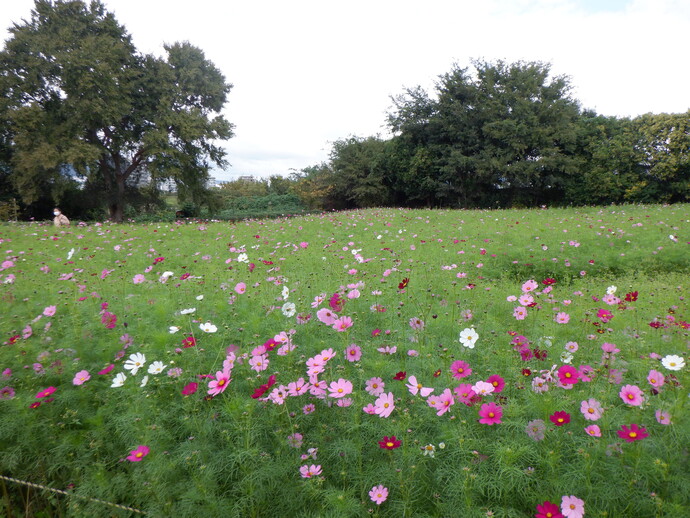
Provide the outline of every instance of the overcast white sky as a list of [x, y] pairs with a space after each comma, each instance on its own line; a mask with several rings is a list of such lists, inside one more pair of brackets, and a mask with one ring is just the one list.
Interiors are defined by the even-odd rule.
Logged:
[[[690, 73], [687, 38], [690, 28], [690, 0], [340, 0], [103, 0], [106, 6], [127, 29], [140, 52], [163, 55], [162, 44], [186, 40], [202, 49], [233, 85], [224, 114], [235, 126], [236, 136], [226, 143], [231, 168], [214, 173], [219, 180], [244, 175], [286, 174], [327, 160], [331, 142], [350, 136], [386, 135], [385, 114], [391, 106], [390, 96], [402, 93], [405, 87], [421, 85], [431, 92], [435, 78], [449, 70], [454, 62], [467, 67], [472, 59], [550, 62], [554, 74], [568, 74], [580, 104], [605, 115], [634, 116], [645, 113], [684, 112], [690, 108]], [[8, 39], [7, 27], [29, 17], [34, 0], [0, 0], [0, 40]]]

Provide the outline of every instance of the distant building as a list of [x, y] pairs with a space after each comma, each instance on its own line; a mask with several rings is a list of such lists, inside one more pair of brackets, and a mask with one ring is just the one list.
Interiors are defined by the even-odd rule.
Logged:
[[244, 176], [240, 176], [236, 179], [238, 180], [250, 182], [255, 182], [257, 181], [255, 177], [251, 175], [242, 175]]

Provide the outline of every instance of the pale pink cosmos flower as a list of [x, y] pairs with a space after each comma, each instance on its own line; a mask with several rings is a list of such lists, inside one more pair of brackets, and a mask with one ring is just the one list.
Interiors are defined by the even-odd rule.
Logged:
[[670, 425], [671, 423], [671, 417], [669, 413], [661, 410], [656, 410], [655, 415], [657, 422], [663, 425]]
[[393, 410], [395, 409], [394, 396], [392, 392], [388, 392], [388, 393], [380, 395], [374, 404], [375, 408], [375, 412], [378, 416], [382, 418], [386, 418], [390, 416]]
[[391, 355], [396, 353], [397, 351], [397, 346], [389, 346], [388, 345], [377, 348], [377, 351], [383, 353], [381, 354], [386, 354]]
[[539, 285], [538, 284], [535, 280], [529, 280], [524, 283], [523, 282], [522, 289], [523, 293], [527, 293], [533, 291], [537, 289]]
[[315, 465], [304, 465], [300, 467], [300, 471], [302, 478], [309, 478], [320, 475], [322, 473], [322, 469], [321, 465]]
[[531, 294], [526, 293], [522, 295], [521, 295], [518, 300], [521, 305], [524, 306], [528, 306], [533, 303], [534, 303], [534, 298]]
[[83, 384], [90, 379], [90, 375], [88, 371], [86, 370], [82, 370], [75, 374], [75, 376], [73, 380], [73, 384], [76, 385], [81, 385]]
[[269, 359], [267, 355], [256, 355], [251, 358], [248, 362], [252, 369], [257, 372], [261, 372], [268, 368], [269, 363]]
[[52, 305], [54, 306], [48, 306], [44, 309], [43, 314], [43, 316], [50, 317], [54, 316], [56, 312], [56, 306]]
[[423, 385], [417, 381], [416, 377], [413, 375], [408, 378], [408, 382], [406, 385], [408, 389], [411, 394], [416, 395], [419, 393], [422, 397], [427, 397], [435, 390], [432, 388], [423, 387]]
[[424, 329], [425, 325], [424, 321], [416, 317], [414, 317], [409, 320], [409, 324], [411, 328], [416, 330], [420, 330]]
[[556, 323], [562, 324], [566, 324], [569, 322], [570, 318], [569, 314], [564, 312], [558, 312], [555, 317], [554, 319]]
[[388, 489], [382, 485], [378, 485], [373, 487], [369, 492], [370, 499], [379, 506], [387, 499], [388, 495]]
[[140, 284], [144, 282], [145, 280], [145, 276], [142, 274], [138, 274], [133, 277], [133, 283], [136, 284]]
[[321, 353], [316, 356], [316, 360], [325, 365], [329, 360], [336, 356], [337, 353], [331, 348], [327, 349], [325, 349], [321, 351]]
[[634, 385], [625, 385], [620, 389], [619, 395], [624, 402], [629, 405], [634, 406], [640, 406], [644, 401], [644, 396], [642, 390], [638, 387]]
[[364, 407], [363, 406], [363, 411], [366, 413], [370, 415], [375, 415], [376, 413], [376, 407], [372, 404], [371, 403]]
[[472, 386], [472, 390], [478, 395], [486, 395], [494, 392], [495, 388], [492, 384], [484, 381], [479, 381]]
[[322, 308], [316, 314], [318, 319], [323, 323], [327, 325], [331, 326], [336, 322], [337, 316], [333, 311], [328, 308]]
[[299, 378], [297, 381], [288, 383], [287, 388], [289, 396], [296, 397], [308, 393], [311, 386], [309, 383], [305, 382], [304, 378]]
[[576, 497], [571, 495], [572, 496], [563, 496], [561, 504], [561, 512], [565, 518], [581, 518], [585, 515], [584, 505], [584, 501]]
[[373, 377], [366, 381], [366, 385], [365, 389], [370, 395], [375, 396], [380, 396], [383, 392], [385, 387], [385, 383], [383, 381], [380, 377]]
[[572, 353], [576, 352], [579, 348], [578, 342], [570, 341], [565, 344], [565, 349], [570, 352]]
[[514, 310], [513, 315], [516, 320], [523, 320], [526, 318], [527, 314], [527, 310], [523, 307], [518, 306], [514, 308]]
[[589, 398], [591, 399], [581, 401], [581, 405], [580, 410], [586, 420], [595, 421], [601, 418], [603, 411], [601, 404], [594, 398]]
[[341, 378], [335, 382], [331, 382], [329, 386], [329, 396], [335, 398], [341, 398], [353, 392], [353, 386], [351, 381]]

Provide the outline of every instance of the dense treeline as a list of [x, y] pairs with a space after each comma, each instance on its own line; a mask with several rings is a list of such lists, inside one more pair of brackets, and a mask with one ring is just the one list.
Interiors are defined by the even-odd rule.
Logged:
[[97, 1], [88, 6], [79, 0], [38, 1], [29, 21], [11, 28], [12, 37], [0, 54], [0, 219], [20, 213], [22, 217], [45, 218], [56, 203], [77, 219], [99, 219], [106, 215], [117, 221], [137, 214], [165, 214], [173, 209], [165, 204], [161, 186], [174, 183], [184, 214], [214, 217], [234, 217], [382, 206], [496, 208], [554, 205], [689, 201], [690, 197], [690, 114], [648, 114], [631, 119], [604, 116], [580, 107], [565, 76], [551, 76], [550, 65], [538, 62], [473, 62], [471, 67], [455, 66], [437, 79], [434, 93], [415, 86], [394, 97], [386, 122], [391, 136], [348, 137], [334, 142], [328, 161], [291, 174], [257, 181], [237, 180], [214, 190], [207, 187], [211, 166], [225, 166], [224, 150], [217, 142], [232, 137], [232, 125], [219, 115], [231, 86], [201, 51], [187, 43], [167, 45], [167, 59], [138, 54], [125, 30]]

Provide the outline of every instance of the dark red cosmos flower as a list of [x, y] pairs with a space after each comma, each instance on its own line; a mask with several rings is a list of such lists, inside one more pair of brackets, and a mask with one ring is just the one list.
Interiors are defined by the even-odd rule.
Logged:
[[638, 295], [638, 291], [632, 291], [634, 292], [630, 292], [625, 295], [625, 301], [630, 302], [632, 302], [637, 301]]
[[548, 286], [552, 285], [556, 283], [556, 280], [553, 278], [547, 278], [542, 281], [542, 283], [547, 286]]
[[401, 371], [397, 373], [396, 374], [393, 378], [394, 380], [398, 380], [402, 381], [406, 379], [406, 371]]
[[185, 338], [182, 341], [183, 348], [190, 348], [195, 346], [196, 344], [196, 340], [193, 336], [189, 336]]
[[398, 288], [400, 290], [401, 290], [407, 287], [409, 283], [409, 278], [403, 278], [403, 280], [399, 283]]
[[15, 335], [11, 337], [10, 338], [8, 342], [9, 345], [15, 344], [21, 337], [21, 335]]
[[385, 449], [391, 450], [399, 448], [401, 445], [401, 441], [397, 440], [395, 436], [387, 437], [389, 436], [384, 436], [382, 441], [379, 441], [380, 448]]
[[154, 265], [164, 261], [165, 258], [163, 257], [158, 257], [154, 259]]
[[567, 412], [561, 411], [557, 411], [549, 417], [552, 423], [558, 426], [562, 426], [570, 422], [570, 416]]
[[34, 402], [29, 405], [29, 408], [33, 409], [38, 407], [42, 404], [41, 403], [39, 400], [38, 402]]
[[191, 274], [188, 273], [184, 273], [184, 274], [180, 276], [180, 280], [184, 280], [190, 277]]
[[656, 329], [663, 327], [663, 323], [655, 320], [649, 323], [649, 326]]
[[441, 374], [442, 370], [440, 369], [439, 369], [433, 373], [433, 377], [439, 377]]
[[257, 399], [263, 396], [265, 392], [269, 390], [275, 383], [276, 379], [275, 375], [271, 375], [268, 379], [268, 383], [264, 384], [257, 388], [251, 396], [253, 399]]
[[532, 376], [531, 375], [532, 373], [530, 369], [526, 368], [525, 368], [523, 369], [522, 370], [522, 375], [526, 377]]

